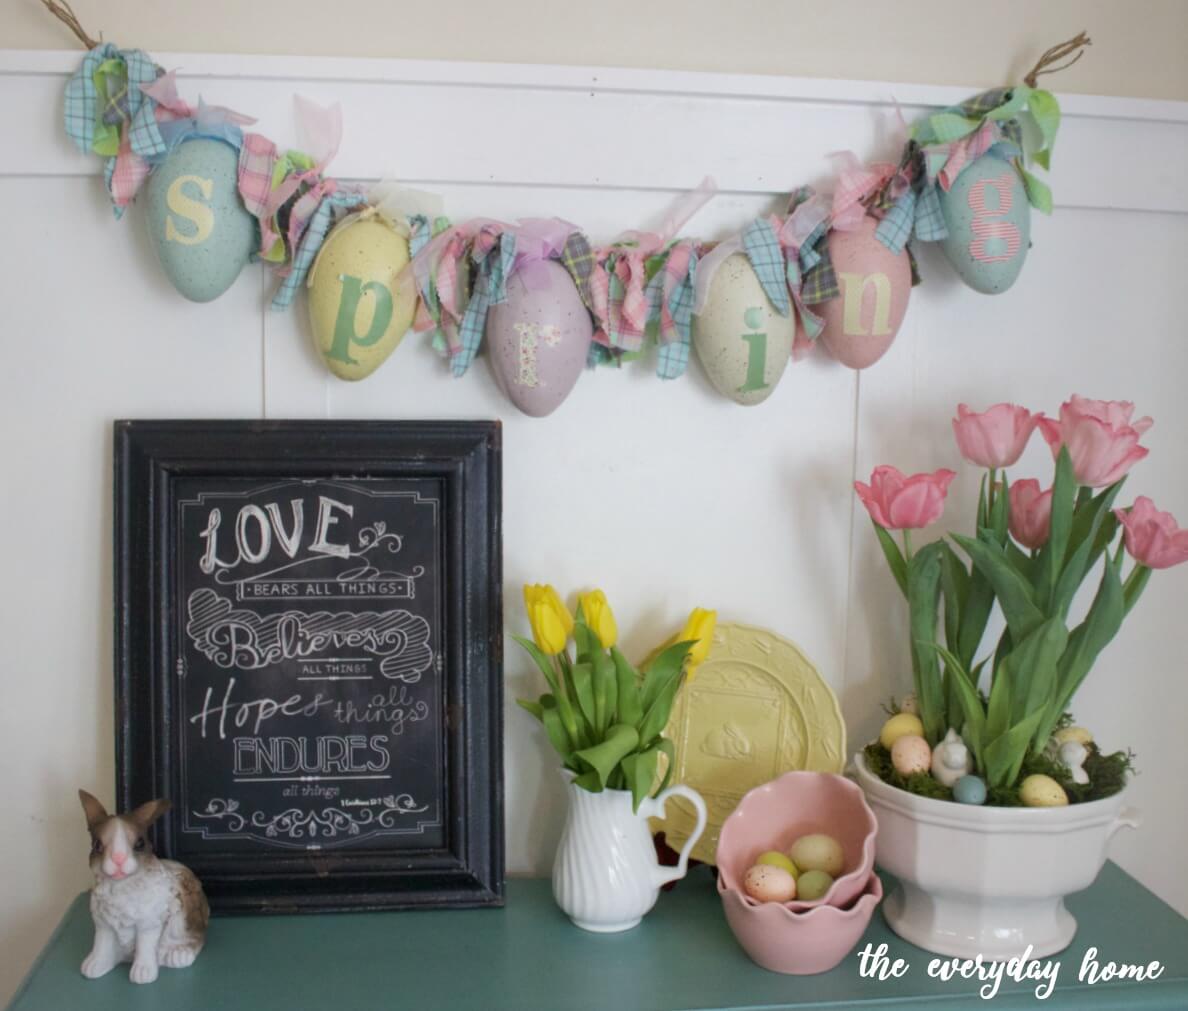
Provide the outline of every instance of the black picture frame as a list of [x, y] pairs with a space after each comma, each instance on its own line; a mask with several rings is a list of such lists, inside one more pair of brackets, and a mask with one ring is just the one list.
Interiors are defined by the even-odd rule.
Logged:
[[[504, 889], [502, 740], [501, 431], [497, 421], [116, 421], [114, 444], [115, 554], [115, 689], [117, 797], [122, 811], [161, 795], [175, 802], [155, 828], [155, 850], [162, 856], [182, 860], [198, 874], [217, 913], [271, 913], [503, 905]], [[363, 842], [327, 837], [321, 814], [309, 808], [320, 840], [278, 844], [252, 821], [235, 834], [225, 810], [217, 824], [229, 834], [209, 837], [185, 819], [214, 818], [201, 804], [199, 776], [224, 776], [223, 762], [208, 757], [216, 739], [202, 720], [183, 709], [208, 662], [195, 643], [258, 687], [230, 658], [196, 634], [193, 608], [186, 622], [183, 593], [194, 579], [191, 506], [236, 492], [246, 501], [270, 487], [291, 490], [292, 536], [304, 489], [344, 488], [342, 496], [367, 495], [362, 507], [424, 518], [410, 506], [438, 502], [424, 522], [439, 563], [434, 592], [407, 606], [424, 607], [436, 623], [436, 658], [416, 687], [430, 707], [424, 726], [435, 728], [440, 767], [435, 775], [427, 761], [392, 762], [392, 770], [416, 767], [442, 791], [415, 798], [441, 822], [432, 828], [365, 829]], [[242, 790], [275, 796], [276, 783], [232, 779]], [[328, 702], [308, 717], [311, 735], [335, 706]], [[336, 744], [335, 761], [313, 767], [336, 771], [352, 768]], [[316, 581], [266, 575], [311, 593]], [[259, 639], [276, 627], [259, 603]], [[359, 614], [320, 612], [321, 620], [359, 619]], [[330, 693], [348, 691], [344, 680], [317, 686]], [[345, 521], [334, 529], [346, 538], [345, 511], [339, 510], [328, 522]], [[381, 817], [390, 798], [349, 801], [376, 805]], [[264, 592], [244, 577], [234, 591]], [[240, 766], [243, 737], [235, 739], [234, 772]], [[440, 488], [440, 498], [400, 489]], [[261, 550], [265, 535], [262, 521], [251, 550]], [[252, 813], [266, 827], [273, 807]], [[280, 667], [262, 667], [264, 677], [282, 676]], [[222, 602], [217, 587], [202, 598]], [[402, 534], [388, 550], [406, 549]], [[186, 728], [202, 725], [201, 740]], [[329, 561], [309, 554], [311, 566]], [[263, 649], [250, 662], [266, 663]], [[368, 584], [388, 592], [395, 584]], [[248, 811], [235, 803], [240, 822]], [[352, 607], [335, 599], [328, 607]]]

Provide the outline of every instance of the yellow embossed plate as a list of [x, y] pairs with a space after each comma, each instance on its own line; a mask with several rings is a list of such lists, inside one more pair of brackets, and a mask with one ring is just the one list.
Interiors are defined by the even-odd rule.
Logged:
[[[717, 626], [712, 649], [690, 683], [680, 690], [665, 733], [675, 744], [676, 764], [671, 782], [687, 784], [703, 795], [709, 814], [707, 829], [690, 856], [713, 864], [721, 825], [749, 790], [791, 770], [842, 772], [846, 753], [845, 727], [835, 695], [812, 664], [793, 643], [763, 628], [728, 622]], [[668, 819], [651, 821], [653, 831], [665, 830], [668, 843], [679, 850], [695, 825], [695, 813], [689, 804], [678, 797], [668, 802]]]

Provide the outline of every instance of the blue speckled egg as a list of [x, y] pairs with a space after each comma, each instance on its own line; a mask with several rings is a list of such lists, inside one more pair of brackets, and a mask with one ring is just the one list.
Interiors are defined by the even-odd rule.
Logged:
[[233, 283], [252, 254], [257, 238], [256, 222], [241, 203], [237, 187], [238, 152], [231, 145], [220, 140], [197, 138], [182, 142], [149, 177], [143, 198], [148, 229], [161, 264], [172, 285], [185, 297], [196, 302], [209, 302], [224, 293]]
[[981, 805], [985, 803], [987, 795], [986, 783], [979, 777], [975, 775], [966, 775], [957, 780], [953, 786], [954, 799], [960, 803], [975, 805]]
[[990, 294], [1000, 293], [1012, 286], [1022, 269], [1030, 243], [1030, 208], [1021, 178], [1012, 164], [992, 154], [986, 154], [962, 171], [948, 193], [940, 191], [940, 205], [949, 234], [942, 244], [947, 257], [965, 283], [978, 292]]

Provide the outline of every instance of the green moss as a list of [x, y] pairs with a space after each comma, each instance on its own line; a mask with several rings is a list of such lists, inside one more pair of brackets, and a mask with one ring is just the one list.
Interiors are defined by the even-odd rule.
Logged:
[[[1091, 781], [1083, 785], [1073, 782], [1066, 767], [1045, 755], [1029, 755], [1025, 760], [1018, 780], [1010, 787], [991, 787], [988, 791], [986, 806], [1022, 807], [1018, 785], [1030, 774], [1043, 774], [1053, 778], [1064, 788], [1072, 805], [1103, 799], [1119, 792], [1134, 773], [1134, 754], [1128, 751], [1104, 754], [1091, 742], [1084, 767]], [[905, 778], [894, 769], [889, 751], [875, 741], [864, 749], [867, 768], [888, 784], [915, 794], [941, 800], [953, 800], [952, 791], [924, 772]]]

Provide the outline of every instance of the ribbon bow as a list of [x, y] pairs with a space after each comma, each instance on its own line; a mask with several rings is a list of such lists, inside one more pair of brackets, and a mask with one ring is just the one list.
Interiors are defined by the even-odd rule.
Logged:
[[[798, 315], [805, 336], [809, 342], [815, 342], [822, 331], [825, 321], [808, 307], [837, 297], [840, 290], [825, 241], [830, 225], [830, 207], [808, 187], [802, 187], [791, 195], [788, 215], [782, 222], [777, 218], [771, 219], [773, 227], [777, 227], [777, 236], [784, 253], [787, 290]], [[806, 349], [799, 347], [798, 354]]]
[[[268, 263], [283, 280], [273, 300], [273, 309], [287, 308], [313, 262], [330, 225], [335, 209], [355, 207], [364, 201], [362, 195], [348, 189], [339, 194], [339, 184], [322, 173], [337, 152], [341, 137], [341, 109], [337, 104], [324, 108], [298, 95], [295, 99], [299, 132], [304, 135], [304, 148], [313, 153], [292, 149], [280, 154], [275, 144], [261, 134], [244, 134], [239, 161], [239, 192], [247, 210], [258, 219], [261, 241], [258, 257]], [[322, 211], [323, 202], [338, 194], [327, 209]], [[316, 216], [318, 229], [309, 228]]]
[[413, 328], [417, 332], [433, 331], [432, 345], [440, 353], [447, 356], [461, 350], [460, 327], [466, 311], [469, 291], [467, 260], [468, 247], [472, 233], [469, 223], [451, 226], [444, 218], [434, 220], [431, 228], [424, 225], [415, 228], [410, 239], [414, 280], [420, 297]]
[[167, 148], [158, 128], [156, 102], [143, 88], [151, 85], [164, 71], [142, 50], [121, 50], [108, 42], [89, 50], [78, 69], [67, 83], [65, 92], [64, 121], [66, 132], [81, 152], [99, 154], [106, 159], [104, 176], [115, 216], [119, 219], [151, 171], [150, 160], [166, 153]]
[[458, 345], [449, 347], [450, 365], [453, 373], [457, 378], [464, 374], [478, 352], [485, 329], [489, 306], [503, 303], [506, 297], [506, 281], [512, 272], [516, 256], [516, 230], [498, 221], [484, 220], [470, 223], [475, 230], [469, 245], [469, 258], [474, 270], [474, 287], [458, 332]]
[[857, 228], [867, 215], [867, 204], [895, 175], [897, 167], [894, 163], [878, 162], [864, 165], [852, 151], [840, 151], [835, 155], [841, 162], [833, 194], [830, 215], [830, 228], [840, 231], [851, 231]]

